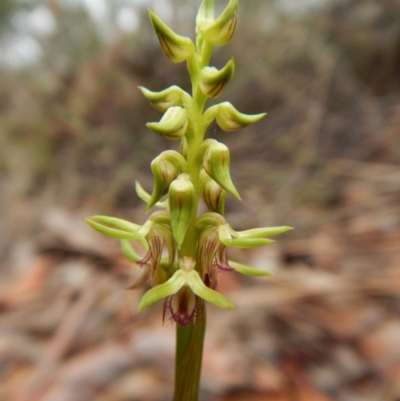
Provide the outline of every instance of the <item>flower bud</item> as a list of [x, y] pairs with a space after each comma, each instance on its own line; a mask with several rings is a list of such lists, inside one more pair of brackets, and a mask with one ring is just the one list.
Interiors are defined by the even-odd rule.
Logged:
[[157, 133], [167, 139], [174, 140], [180, 139], [185, 133], [187, 128], [188, 122], [187, 114], [186, 109], [179, 106], [174, 107], [170, 107], [163, 116], [160, 122], [147, 123], [146, 126], [153, 131]]
[[235, 66], [232, 58], [220, 71], [214, 67], [205, 67], [201, 70], [199, 83], [202, 91], [206, 96], [213, 98], [219, 96], [219, 95], [227, 83], [229, 82], [233, 75]]
[[233, 184], [231, 179], [229, 170], [230, 164], [230, 158], [229, 149], [223, 144], [216, 141], [210, 145], [205, 153], [203, 162], [203, 166], [208, 175], [213, 179], [224, 189], [235, 197], [235, 198], [240, 199], [240, 196]]
[[152, 194], [148, 204], [147, 209], [148, 210], [154, 206], [159, 200], [162, 196], [166, 194], [171, 183], [179, 174], [179, 170], [175, 165], [161, 157], [161, 155], [152, 161], [151, 165], [151, 169], [153, 174], [154, 180], [154, 185]]
[[206, 40], [212, 44], [218, 46], [222, 46], [229, 42], [233, 35], [237, 24], [238, 0], [230, 0], [229, 4], [217, 19], [211, 24], [207, 27], [205, 32]]
[[190, 221], [195, 203], [195, 190], [188, 174], [180, 174], [177, 179], [171, 183], [168, 196], [171, 216], [171, 225], [174, 237], [179, 249], [184, 239], [190, 223]]
[[182, 156], [186, 159], [187, 159], [188, 155], [188, 145], [186, 137], [182, 137], [180, 143], [179, 151]]
[[216, 113], [216, 120], [221, 129], [228, 132], [235, 131], [246, 126], [257, 122], [266, 115], [266, 113], [262, 113], [254, 115], [243, 114], [237, 111], [231, 103], [227, 102], [222, 102], [217, 107], [218, 109]]
[[181, 36], [175, 33], [165, 24], [162, 21], [156, 14], [149, 10], [149, 14], [152, 25], [155, 32], [159, 40], [161, 46], [165, 54], [171, 61], [175, 63], [179, 63], [184, 61], [188, 59], [195, 51], [195, 47], [192, 41], [187, 37]]
[[149, 100], [153, 107], [160, 111], [164, 112], [171, 107], [178, 106], [182, 106], [182, 99], [184, 95], [190, 96], [176, 85], [174, 85], [164, 90], [159, 92], [154, 92], [147, 89], [143, 87], [139, 87], [139, 88], [148, 101]]
[[206, 183], [203, 188], [203, 192], [202, 193], [204, 201], [210, 211], [218, 213], [222, 215], [224, 214], [224, 204], [226, 192], [219, 184], [212, 179], [209, 179]]
[[215, 20], [214, 15], [214, 7], [213, 0], [203, 0], [199, 8], [196, 19], [196, 33], [199, 34], [200, 32], [204, 32], [214, 21]]

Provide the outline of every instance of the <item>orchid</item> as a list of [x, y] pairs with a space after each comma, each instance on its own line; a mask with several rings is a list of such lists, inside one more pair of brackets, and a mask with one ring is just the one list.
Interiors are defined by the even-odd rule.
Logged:
[[[135, 289], [142, 287], [147, 288], [136, 309], [141, 311], [159, 301], [164, 301], [164, 319], [167, 313], [177, 325], [177, 351], [175, 401], [197, 401], [206, 314], [205, 302], [227, 309], [236, 307], [231, 301], [218, 291], [219, 272], [233, 272], [253, 276], [269, 276], [268, 272], [230, 260], [228, 256], [229, 248], [252, 248], [274, 244], [272, 237], [293, 229], [287, 226], [264, 227], [240, 231], [234, 230], [224, 218], [225, 197], [230, 195], [237, 199], [242, 199], [230, 176], [230, 152], [226, 145], [214, 139], [205, 139], [207, 129], [214, 120], [223, 131], [232, 132], [258, 122], [266, 113], [248, 115], [240, 112], [229, 102], [224, 102], [205, 108], [208, 99], [218, 97], [233, 78], [235, 67], [234, 60], [230, 59], [221, 69], [210, 65], [213, 47], [226, 45], [233, 36], [237, 22], [238, 0], [231, 0], [219, 17], [215, 18], [213, 0], [202, 0], [196, 19], [196, 40], [176, 34], [153, 11], [149, 12], [151, 23], [167, 58], [175, 63], [186, 62], [192, 85], [191, 94], [174, 85], [157, 92], [139, 86], [142, 93], [155, 108], [164, 114], [159, 121], [147, 123], [147, 128], [166, 139], [180, 141], [179, 151], [172, 150], [164, 151], [153, 160], [150, 166], [154, 181], [153, 189], [150, 195], [140, 184], [136, 183], [137, 196], [145, 202], [147, 212], [156, 207], [163, 210], [151, 213], [143, 226], [119, 218], [104, 216], [94, 216], [85, 220], [89, 225], [100, 233], [119, 240], [123, 255], [135, 266], [143, 270], [138, 279], [128, 288]], [[199, 215], [199, 204], [202, 200], [209, 211]], [[136, 251], [131, 242], [136, 242], [143, 251]]]

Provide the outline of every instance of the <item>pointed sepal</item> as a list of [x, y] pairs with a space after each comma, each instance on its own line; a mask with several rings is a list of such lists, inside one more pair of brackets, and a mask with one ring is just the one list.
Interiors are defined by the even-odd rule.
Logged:
[[158, 110], [164, 112], [170, 108], [170, 107], [181, 106], [183, 105], [183, 100], [184, 96], [189, 97], [190, 95], [177, 86], [174, 85], [164, 90], [159, 92], [154, 92], [147, 89], [143, 87], [139, 86], [139, 88], [143, 94], [150, 103], [154, 107]]
[[230, 155], [229, 150], [226, 145], [223, 144], [216, 141], [213, 141], [208, 148], [205, 153], [203, 162], [203, 166], [208, 175], [213, 179], [224, 189], [236, 198], [240, 200], [240, 196], [235, 187], [231, 179], [229, 170], [230, 166]]
[[218, 229], [219, 238], [222, 243], [227, 246], [239, 248], [253, 248], [268, 245], [273, 243], [276, 241], [270, 239], [262, 238], [233, 238], [231, 230], [228, 225], [221, 225]]
[[188, 123], [188, 119], [186, 109], [179, 106], [175, 106], [168, 109], [159, 122], [155, 122], [147, 123], [146, 126], [154, 132], [169, 140], [176, 140], [181, 138], [186, 132], [187, 127]]
[[177, 63], [182, 62], [186, 60], [194, 53], [195, 49], [194, 43], [192, 42], [190, 38], [179, 35], [172, 31], [156, 14], [149, 10], [149, 14], [152, 25], [155, 32], [159, 40], [161, 47], [165, 54], [172, 62]]
[[130, 240], [121, 240], [121, 249], [122, 253], [130, 262], [134, 263], [140, 260], [141, 258], [132, 247], [129, 241]]
[[169, 186], [174, 179], [182, 172], [186, 171], [187, 162], [181, 154], [175, 151], [170, 150], [163, 152], [151, 162], [151, 168], [154, 179], [154, 185], [152, 194], [150, 199], [148, 202], [147, 211], [158, 202], [160, 198], [168, 192]]
[[138, 305], [137, 311], [141, 311], [157, 302], [162, 299], [178, 292], [186, 282], [186, 274], [181, 270], [177, 270], [174, 274], [169, 280], [162, 284], [156, 286], [151, 289], [145, 293]]
[[[136, 181], [135, 184], [135, 189], [137, 194], [139, 198], [147, 204], [149, 203], [151, 199], [151, 195], [144, 189], [138, 181]], [[163, 202], [156, 202], [155, 206], [162, 208], [168, 208], [168, 200], [167, 200]]]
[[261, 238], [274, 236], [288, 231], [293, 230], [293, 227], [286, 226], [283, 226], [279, 227], [266, 227], [247, 230], [239, 232], [235, 232], [238, 238]]
[[233, 270], [234, 270], [239, 273], [248, 276], [271, 276], [273, 275], [269, 272], [251, 267], [237, 262], [231, 261], [229, 261], [229, 266], [233, 268]]
[[212, 304], [221, 308], [230, 309], [235, 308], [235, 304], [228, 299], [220, 293], [207, 287], [203, 282], [200, 277], [197, 271], [193, 270], [186, 273], [187, 277], [187, 282], [189, 286], [196, 295], [208, 302]]
[[135, 224], [125, 220], [117, 218], [106, 216], [92, 216], [92, 217], [84, 219], [87, 224], [100, 233], [101, 233], [110, 237], [122, 240], [136, 240], [140, 243], [143, 248], [147, 249], [147, 243], [144, 237], [138, 231], [140, 230], [141, 226]]
[[249, 115], [241, 113], [235, 109], [235, 108], [230, 102], [224, 102], [217, 105], [217, 111], [215, 117], [218, 124], [222, 130], [229, 132], [235, 131], [239, 129], [249, 125], [257, 122], [263, 118], [267, 113], [262, 113], [253, 115]]
[[205, 36], [207, 41], [212, 44], [216, 46], [222, 46], [229, 42], [233, 35], [235, 31], [237, 23], [238, 0], [230, 0], [229, 4], [221, 14], [214, 22], [209, 25], [205, 31]]
[[202, 91], [205, 95], [211, 98], [214, 98], [219, 96], [223, 89], [233, 76], [235, 67], [233, 59], [231, 59], [223, 68], [219, 70], [214, 67], [205, 67], [201, 70], [199, 84]]
[[214, 21], [215, 20], [214, 13], [214, 5], [213, 0], [203, 0], [199, 8], [196, 19], [196, 33], [204, 32]]

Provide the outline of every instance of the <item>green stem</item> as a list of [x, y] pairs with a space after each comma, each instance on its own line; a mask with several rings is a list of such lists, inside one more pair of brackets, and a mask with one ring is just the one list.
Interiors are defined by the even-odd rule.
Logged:
[[173, 401], [197, 401], [198, 397], [202, 360], [204, 339], [206, 324], [206, 310], [204, 300], [197, 298], [199, 304], [196, 312], [196, 316], [190, 324], [184, 326], [179, 324], [176, 325], [176, 335], [177, 344], [176, 351], [175, 374], [175, 391]]

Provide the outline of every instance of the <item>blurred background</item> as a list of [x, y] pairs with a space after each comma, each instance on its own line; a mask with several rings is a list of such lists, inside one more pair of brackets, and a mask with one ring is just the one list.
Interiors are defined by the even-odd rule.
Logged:
[[[260, 123], [233, 134], [222, 133], [216, 125], [208, 133], [231, 148], [232, 178], [244, 201], [227, 200], [227, 220], [237, 230], [266, 225], [291, 225], [297, 229], [280, 237], [278, 243], [260, 250], [230, 253], [237, 260], [272, 271], [275, 277], [255, 280], [225, 273], [219, 288], [239, 306], [235, 311], [223, 311], [210, 307], [201, 390], [201, 401], [399, 401], [400, 393], [400, 2], [396, 0], [241, 0], [238, 29], [229, 45], [215, 50], [213, 64], [220, 68], [233, 54], [237, 72], [219, 100], [229, 100], [243, 113], [269, 112]], [[156, 91], [175, 83], [189, 91], [189, 81], [183, 64], [173, 65], [163, 56], [147, 17], [147, 7], [159, 14], [176, 32], [193, 37], [194, 19], [200, 0], [0, 0], [0, 401], [169, 401], [172, 395], [174, 354], [174, 324], [161, 321], [161, 304], [139, 314], [134, 311], [143, 292], [125, 291], [135, 272], [121, 257], [117, 242], [100, 236], [83, 225], [82, 217], [98, 214], [113, 215], [140, 223], [146, 221], [145, 208], [134, 192], [135, 179], [151, 191], [150, 162], [160, 151], [177, 146], [149, 132], [144, 123], [161, 118], [136, 89], [139, 84]], [[217, 11], [222, 10], [228, 1], [215, 0]]]

